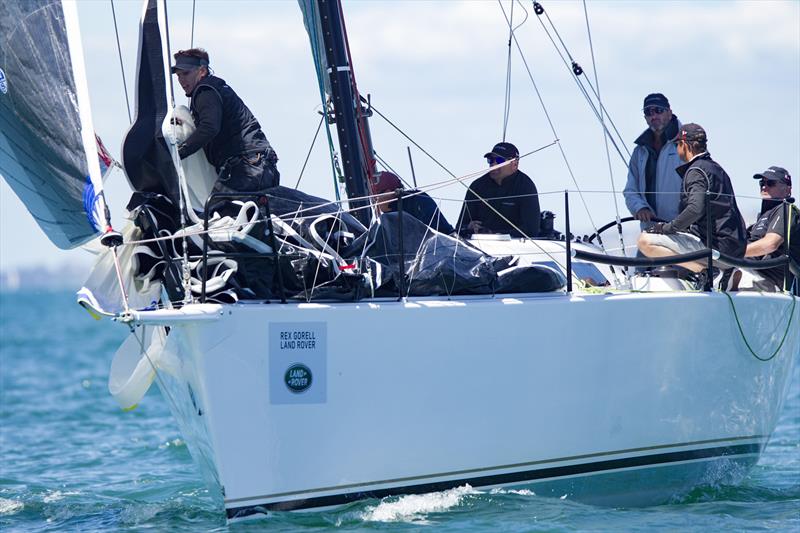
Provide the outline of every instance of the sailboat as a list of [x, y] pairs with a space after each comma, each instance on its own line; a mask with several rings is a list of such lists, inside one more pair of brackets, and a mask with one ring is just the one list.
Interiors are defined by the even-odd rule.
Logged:
[[[796, 297], [789, 293], [694, 291], [678, 278], [633, 275], [632, 267], [660, 262], [608, 255], [594, 242], [573, 242], [567, 225], [565, 239], [459, 238], [441, 234], [401, 212], [376, 217], [367, 178], [374, 169], [368, 133], [369, 105], [356, 90], [340, 2], [300, 0], [330, 121], [338, 133], [347, 202], [330, 202], [283, 190], [231, 199], [232, 210], [214, 213], [213, 204], [191, 205], [199, 195], [178, 158], [169, 83], [169, 53], [164, 6], [160, 0], [145, 0], [141, 17], [135, 119], [123, 143], [121, 163], [135, 192], [130, 204], [136, 222], [117, 233], [111, 226], [102, 191], [101, 161], [89, 114], [73, 2], [44, 0], [25, 4], [31, 11], [0, 17], [2, 36], [49, 27], [55, 39], [41, 46], [61, 63], [13, 61], [13, 57], [40, 56], [22, 39], [12, 55], [4, 40], [0, 64], [8, 85], [0, 98], [0, 171], [57, 247], [71, 247], [102, 237], [107, 248], [77, 299], [87, 310], [130, 328], [131, 334], [114, 357], [108, 389], [124, 409], [134, 408], [152, 383], [157, 383], [199, 468], [232, 521], [274, 511], [324, 509], [362, 499], [445, 490], [454, 487], [532, 487], [537, 493], [608, 505], [646, 505], [664, 501], [699, 484], [746, 471], [756, 463], [775, 426], [800, 342]], [[44, 99], [24, 72], [64, 72]], [[626, 335], [608, 336], [612, 320], [625, 325]], [[65, 143], [47, 143], [40, 131], [53, 131]], [[711, 261], [720, 255], [709, 248], [695, 257]], [[64, 117], [72, 117], [74, 127], [57, 129]], [[245, 285], [255, 279], [270, 281], [263, 286]]]

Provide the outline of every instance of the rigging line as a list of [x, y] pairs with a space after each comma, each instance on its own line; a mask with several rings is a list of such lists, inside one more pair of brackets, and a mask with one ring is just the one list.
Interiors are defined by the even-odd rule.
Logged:
[[[326, 119], [326, 134], [328, 142], [329, 157], [331, 164], [335, 198], [337, 202], [341, 201], [340, 184], [338, 177], [336, 159], [336, 153], [330, 128], [329, 100], [325, 97], [324, 74], [322, 67], [322, 58], [320, 53], [318, 29], [316, 24], [309, 24], [308, 29], [314, 61], [315, 70], [317, 75], [318, 87], [322, 105], [323, 115]], [[310, 2], [311, 10], [315, 20], [319, 18], [320, 14], [316, 10], [318, 6], [316, 2]]]
[[[518, 41], [516, 35], [512, 34], [513, 39], [527, 72], [551, 130], [554, 138], [557, 139], [561, 138], [557, 133], [540, 91], [534, 79], [526, 58]], [[596, 233], [597, 228], [580, 187], [569, 163], [568, 159], [561, 143], [557, 140], [557, 145], [570, 175], [575, 185], [582, 203], [591, 224]], [[507, 18], [504, 8], [500, 5], [504, 15]]]
[[[513, 26], [513, 20], [515, 0], [511, 0], [510, 18], [508, 22], [509, 33], [507, 47], [508, 45], [506, 76], [505, 83], [504, 104], [503, 127], [502, 141], [505, 142], [506, 138], [508, 124], [510, 113], [511, 76], [512, 62], [512, 37], [514, 29]], [[498, 4], [502, 7], [502, 0], [498, 0]]]
[[[183, 250], [182, 267], [184, 302], [189, 303], [192, 301], [191, 284], [190, 280], [191, 276], [188, 254], [188, 249], [186, 237], [184, 236], [181, 241]], [[177, 150], [177, 145], [170, 145], [171, 156], [179, 178], [183, 186], [186, 186], [186, 180]], [[164, 31], [166, 40], [167, 62], [171, 56], [171, 52], [167, 2], [163, 0], [164, 18], [165, 24]], [[179, 189], [179, 203], [181, 228], [185, 234], [186, 226], [186, 199], [181, 186]], [[175, 103], [174, 84], [171, 75], [168, 76], [172, 111], [174, 117]], [[173, 138], [177, 139], [176, 125], [176, 121], [171, 120]]]
[[[411, 188], [411, 184], [398, 173], [389, 165], [387, 161], [382, 158], [377, 152], [374, 152], [375, 158], [382, 166], [390, 171], [396, 175], [401, 181], [405, 187]], [[374, 196], [379, 196], [377, 195], [371, 195]]]
[[[554, 32], [558, 38], [569, 59], [569, 63], [564, 57], [555, 41], [540, 16], [539, 22], [559, 55], [569, 70], [587, 101], [599, 120], [600, 116], [592, 101], [582, 83], [575, 74], [570, 63], [576, 63], [546, 11], [543, 11]], [[631, 155], [627, 148], [625, 141], [607, 110], [603, 106], [603, 110], [616, 134], [624, 148], [629, 160]], [[589, 80], [587, 78], [587, 83], [602, 107], [602, 102], [600, 102], [599, 96]], [[613, 138], [611, 140], [618, 152], [620, 151]], [[606, 133], [611, 136], [610, 132], [606, 127]], [[620, 156], [624, 159], [620, 152]]]
[[421, 151], [435, 163], [452, 177], [456, 179], [456, 175], [448, 169], [427, 151], [423, 148], [383, 114], [372, 104], [371, 105], [372, 110], [382, 118], [405, 138]]
[[[519, 0], [512, 0], [510, 13], [508, 46], [505, 95], [504, 108], [503, 131], [502, 141], [506, 142], [507, 130], [510, 116], [512, 85], [512, 34], [518, 29], [525, 24], [529, 16], [528, 12]], [[518, 25], [513, 26], [514, 7], [515, 3], [523, 10], [525, 17]], [[498, 0], [498, 4], [502, 5], [502, 0]]]
[[116, 41], [120, 65], [125, 96], [127, 113], [129, 118], [129, 123], [132, 124], [132, 117], [129, 97], [126, 80], [122, 55], [117, 22], [114, 4], [114, 0], [110, 0], [115, 33], [116, 37]]
[[[597, 89], [598, 103], [600, 107], [600, 119], [603, 132], [603, 136], [613, 200], [617, 224], [618, 234], [623, 255], [626, 256], [624, 239], [620, 219], [620, 215], [615, 186], [611, 157], [608, 144], [608, 137], [605, 133], [606, 128], [604, 110], [600, 96], [599, 78], [596, 63], [590, 27], [586, 0], [583, 0], [583, 5], [592, 64], [592, 68], [595, 79], [595, 85]], [[616, 270], [613, 265], [609, 265], [611, 273], [616, 277]], [[626, 267], [623, 271], [629, 273]], [[620, 280], [616, 280], [618, 285]], [[600, 239], [599, 233], [597, 238]]]
[[190, 48], [194, 48], [194, 38], [195, 22], [196, 0], [192, 0], [192, 10], [191, 27]]
[[324, 120], [325, 120], [325, 113], [323, 112], [315, 133], [310, 147], [304, 162], [302, 168], [295, 186], [295, 190], [297, 190], [305, 170], [311, 154], [315, 145], [319, 133]]
[[605, 134], [605, 115], [600, 96], [599, 76], [598, 75], [588, 14], [586, 0], [583, 0], [583, 5], [592, 63], [592, 67], [595, 79], [595, 85], [597, 89], [598, 102], [600, 105], [600, 118], [602, 127], [604, 131], [603, 137], [607, 159], [611, 187], [617, 219], [620, 218], [613, 173], [610, 153], [608, 143], [608, 138]]

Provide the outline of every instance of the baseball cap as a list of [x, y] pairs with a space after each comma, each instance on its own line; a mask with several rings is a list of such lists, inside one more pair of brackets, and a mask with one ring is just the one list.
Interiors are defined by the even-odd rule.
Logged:
[[680, 141], [693, 142], [698, 142], [707, 143], [707, 136], [705, 131], [699, 124], [692, 123], [682, 125], [673, 141], [676, 142]]
[[510, 160], [519, 157], [519, 152], [515, 145], [506, 142], [502, 142], [495, 145], [494, 146], [491, 151], [485, 154], [484, 157], [488, 157], [492, 155], [497, 156]]
[[788, 172], [783, 168], [775, 166], [771, 166], [766, 170], [761, 173], [754, 174], [753, 178], [758, 179], [779, 180], [786, 184], [791, 186], [791, 177]]
[[371, 182], [373, 194], [380, 194], [389, 191], [393, 191], [402, 187], [401, 181], [398, 176], [391, 172], [383, 171], [375, 174]]
[[201, 66], [208, 66], [209, 62], [201, 58], [190, 56], [178, 56], [170, 70], [173, 74], [180, 70], [183, 71], [192, 70], [200, 67]]
[[666, 96], [660, 93], [651, 93], [645, 97], [643, 105], [643, 109], [654, 106], [669, 108], [670, 106], [669, 102]]

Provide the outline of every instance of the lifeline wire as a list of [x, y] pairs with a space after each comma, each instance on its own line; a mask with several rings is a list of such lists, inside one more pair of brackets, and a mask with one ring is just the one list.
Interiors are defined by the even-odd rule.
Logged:
[[114, 0], [110, 0], [115, 33], [116, 37], [116, 41], [120, 65], [126, 103], [126, 108], [128, 115], [130, 124], [132, 124], [132, 119], [131, 110], [123, 62], [117, 22], [114, 5]]

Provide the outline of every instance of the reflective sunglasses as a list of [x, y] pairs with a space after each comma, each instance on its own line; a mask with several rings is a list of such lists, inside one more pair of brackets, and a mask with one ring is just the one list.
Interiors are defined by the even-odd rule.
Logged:
[[489, 164], [490, 165], [494, 165], [501, 164], [507, 161], [507, 159], [499, 156], [490, 156], [486, 158], [486, 159]]
[[779, 182], [779, 180], [769, 179], [768, 179], [763, 178], [759, 180], [760, 187], [766, 187], [770, 188], [776, 186]]
[[651, 106], [644, 109], [644, 115], [647, 116], [651, 116], [655, 114], [659, 114], [663, 113], [668, 109], [663, 107], [657, 106]]

